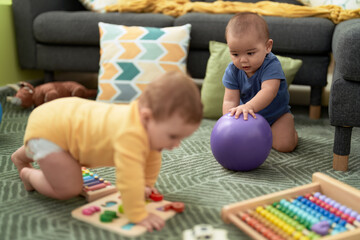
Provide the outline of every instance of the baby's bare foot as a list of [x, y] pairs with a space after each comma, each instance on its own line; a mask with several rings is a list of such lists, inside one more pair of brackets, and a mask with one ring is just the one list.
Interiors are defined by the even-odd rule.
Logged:
[[24, 168], [32, 168], [32, 166], [30, 162], [25, 162], [20, 159], [14, 154], [11, 156], [12, 163], [13, 162], [17, 169], [20, 175], [21, 170]]
[[25, 167], [20, 171], [20, 177], [23, 182], [24, 186], [27, 191], [33, 191], [34, 189], [29, 180], [29, 175], [30, 173], [33, 169]]

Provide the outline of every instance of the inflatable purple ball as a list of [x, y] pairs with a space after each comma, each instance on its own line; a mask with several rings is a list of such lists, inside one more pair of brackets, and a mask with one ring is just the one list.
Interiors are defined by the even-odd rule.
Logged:
[[225, 168], [236, 171], [250, 171], [260, 166], [267, 159], [272, 147], [272, 132], [269, 123], [260, 115], [256, 113], [256, 119], [249, 115], [248, 120], [244, 120], [242, 114], [238, 119], [225, 113], [216, 123], [212, 131], [210, 141], [212, 153], [217, 161]]

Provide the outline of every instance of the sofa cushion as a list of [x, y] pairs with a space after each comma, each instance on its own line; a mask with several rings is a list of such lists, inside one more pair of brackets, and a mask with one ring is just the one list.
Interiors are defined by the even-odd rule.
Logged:
[[[273, 51], [278, 53], [297, 54], [321, 54], [331, 52], [331, 47], [332, 35], [334, 30], [335, 24], [328, 19], [312, 17], [302, 18], [294, 18], [272, 17], [265, 16], [264, 18], [268, 24], [269, 28], [270, 36], [274, 41]], [[191, 39], [190, 45], [191, 49], [208, 49], [208, 43], [212, 40], [221, 42], [225, 42], [225, 29], [228, 22], [233, 15], [234, 14], [217, 14], [195, 13], [189, 13], [175, 19], [174, 24], [177, 25], [183, 25], [189, 22], [192, 26]]]
[[186, 72], [186, 61], [188, 49], [191, 25], [187, 24], [183, 26], [161, 28], [147, 27], [129, 27], [122, 25], [118, 25], [103, 23], [99, 23], [100, 33], [100, 43], [101, 51], [100, 66], [98, 82], [98, 92], [97, 100], [101, 101], [117, 103], [128, 103], [137, 98], [148, 84], [157, 77], [167, 71], [179, 71]]
[[100, 55], [98, 46], [90, 46], [82, 45], [84, 46], [56, 45], [38, 44], [36, 48], [37, 52], [37, 63], [39, 69], [45, 69], [49, 71], [91, 72], [95, 73], [99, 71], [99, 63]]
[[[210, 41], [210, 57], [207, 65], [205, 78], [202, 86], [201, 93], [201, 97], [204, 107], [204, 117], [207, 118], [216, 119], [222, 116], [222, 105], [224, 94], [225, 88], [222, 83], [222, 78], [226, 68], [231, 61], [230, 53], [226, 44], [214, 41]], [[302, 64], [302, 61], [298, 59], [294, 59], [277, 55], [280, 62], [284, 71], [288, 86], [291, 84], [295, 76]]]
[[61, 11], [53, 11], [40, 14], [34, 21], [34, 38], [39, 42], [49, 44], [72, 45], [99, 45], [99, 32], [98, 23], [101, 22], [131, 26], [160, 27], [167, 27], [173, 25], [174, 18], [170, 16], [160, 14], [136, 13], [106, 13], [106, 14], [87, 11], [77, 11], [73, 12]]

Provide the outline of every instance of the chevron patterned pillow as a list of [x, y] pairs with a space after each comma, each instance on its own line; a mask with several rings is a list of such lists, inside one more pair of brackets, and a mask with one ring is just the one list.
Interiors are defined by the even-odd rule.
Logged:
[[98, 90], [97, 101], [101, 101], [115, 103], [128, 103], [138, 98], [144, 88], [156, 77], [167, 71], [174, 70], [186, 72], [186, 63], [190, 38], [191, 24], [181, 26], [161, 28], [117, 25], [104, 23], [99, 23], [100, 35], [100, 49], [101, 53], [100, 62], [100, 67], [98, 79]]

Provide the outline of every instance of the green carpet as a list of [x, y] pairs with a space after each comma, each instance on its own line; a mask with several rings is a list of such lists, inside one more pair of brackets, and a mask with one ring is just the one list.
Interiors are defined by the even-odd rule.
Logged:
[[[324, 108], [321, 120], [312, 120], [308, 118], [307, 108], [299, 107], [294, 107], [293, 111], [297, 130], [299, 135], [299, 143], [297, 149], [291, 153], [279, 153], [273, 150], [263, 165], [251, 172], [232, 172], [221, 167], [216, 161], [212, 155], [210, 147], [210, 134], [215, 121], [203, 120], [201, 127], [176, 150], [163, 152], [163, 164], [157, 186], [166, 199], [172, 201], [183, 201], [186, 205], [186, 210], [168, 221], [164, 229], [159, 232], [147, 233], [135, 239], [148, 240], [163, 240], [182, 239], [182, 231], [200, 223], [207, 223], [216, 228], [222, 228], [228, 231], [229, 239], [248, 239], [250, 238], [234, 226], [223, 223], [220, 213], [222, 206], [247, 199], [310, 183], [312, 174], [318, 171], [340, 180], [360, 190], [360, 129], [353, 129], [352, 146], [348, 172], [339, 172], [332, 170], [332, 151], [334, 128], [330, 124]], [[72, 210], [86, 203], [83, 197], [79, 197], [66, 201], [60, 201], [47, 198], [35, 192], [26, 192], [10, 159], [11, 154], [22, 145], [22, 139], [30, 110], [22, 110], [5, 102], [5, 96], [13, 95], [13, 90], [0, 90], [0, 97], [3, 110], [3, 115], [0, 127], [0, 239], [7, 240], [26, 239], [73, 240], [95, 240], [129, 239], [73, 219], [70, 214]], [[101, 168], [93, 170], [106, 179], [114, 183], [114, 173], [113, 168]]]

